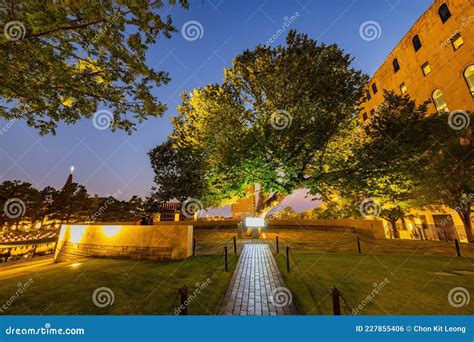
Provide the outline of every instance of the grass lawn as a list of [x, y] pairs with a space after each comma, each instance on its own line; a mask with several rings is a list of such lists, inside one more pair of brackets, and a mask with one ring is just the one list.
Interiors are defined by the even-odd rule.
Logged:
[[[189, 295], [193, 294], [197, 286], [201, 286], [201, 290], [189, 304], [189, 315], [212, 315], [216, 314], [226, 290], [236, 264], [237, 258], [231, 254], [229, 262], [229, 273], [224, 272], [223, 257], [215, 255], [193, 257], [183, 261], [171, 262], [163, 262], [99, 259], [86, 259], [77, 267], [62, 264], [54, 268], [0, 281], [0, 306], [17, 293], [19, 283], [26, 283], [30, 277], [34, 282], [5, 309], [0, 314], [57, 315], [72, 315], [79, 314], [106, 315], [139, 314], [150, 315], [173, 315], [179, 306], [178, 288], [183, 285], [189, 286]], [[95, 306], [92, 300], [93, 291], [100, 287], [109, 287], [114, 293], [114, 304], [102, 308]], [[206, 287], [202, 287], [209, 277], [210, 281]]]
[[[326, 289], [336, 286], [343, 294], [349, 306], [358, 310], [358, 315], [474, 315], [474, 298], [467, 305], [457, 308], [450, 305], [448, 301], [448, 294], [453, 287], [463, 287], [469, 291], [470, 295], [474, 296], [474, 259], [438, 256], [401, 256], [373, 254], [362, 255], [343, 253], [311, 253], [294, 251], [293, 254], [296, 264], [292, 261], [290, 274], [286, 270], [286, 257], [282, 254], [277, 255], [276, 260], [288, 287], [293, 295], [293, 300], [301, 314], [318, 315], [332, 315], [332, 297]], [[351, 314], [351, 309], [341, 300], [342, 314]], [[379, 283], [378, 293], [372, 292]], [[385, 286], [380, 289], [380, 282], [385, 282]], [[371, 294], [373, 298], [367, 299]]]
[[[454, 242], [434, 241], [378, 240], [361, 235], [362, 255], [357, 255], [356, 236], [350, 232], [323, 231], [308, 229], [304, 227], [294, 227], [290, 229], [266, 229], [260, 240], [237, 239], [237, 248], [239, 255], [245, 243], [268, 243], [276, 253], [276, 236], [280, 242], [280, 253], [288, 244], [300, 269], [292, 262], [292, 273], [286, 273], [284, 254], [276, 255], [277, 262], [301, 314], [332, 314], [332, 300], [327, 290], [336, 285], [343, 293], [349, 305], [363, 315], [370, 314], [474, 314], [474, 298], [468, 305], [458, 308], [452, 307], [448, 301], [448, 292], [455, 287], [464, 287], [474, 296], [474, 244], [461, 244], [462, 259], [455, 256]], [[178, 288], [183, 285], [189, 286], [189, 296], [196, 295], [189, 304], [189, 315], [213, 315], [217, 313], [237, 262], [233, 251], [232, 238], [237, 233], [235, 229], [195, 230], [196, 246], [196, 256], [183, 261], [163, 262], [124, 260], [84, 259], [77, 268], [66, 264], [39, 265], [45, 261], [27, 261], [26, 272], [10, 274], [17, 266], [13, 264], [0, 266], [0, 314], [56, 315], [65, 314], [118, 314], [173, 315], [179, 306]], [[110, 288], [115, 296], [113, 305], [98, 308], [92, 301], [93, 292], [100, 287]], [[224, 272], [222, 253], [225, 245], [229, 249], [229, 273]], [[374, 283], [379, 284], [387, 279], [387, 283], [371, 300], [366, 299], [374, 290]], [[31, 277], [34, 281], [23, 293], [18, 295], [18, 284], [25, 284]], [[205, 283], [208, 278], [212, 280], [198, 295], [195, 288]], [[349, 307], [342, 301], [343, 314], [351, 314]], [[7, 302], [7, 309], [1, 308]]]

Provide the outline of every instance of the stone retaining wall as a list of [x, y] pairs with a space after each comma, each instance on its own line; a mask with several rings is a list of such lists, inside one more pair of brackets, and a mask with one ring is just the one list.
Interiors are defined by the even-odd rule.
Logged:
[[184, 259], [192, 255], [193, 225], [155, 225], [151, 226], [129, 225], [63, 225], [61, 231], [55, 255], [55, 262], [78, 259], [87, 257], [106, 258], [133, 259], [164, 260], [177, 260]]

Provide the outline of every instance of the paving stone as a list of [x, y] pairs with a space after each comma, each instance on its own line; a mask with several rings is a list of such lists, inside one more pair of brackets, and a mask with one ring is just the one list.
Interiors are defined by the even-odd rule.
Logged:
[[292, 302], [283, 306], [274, 305], [271, 298], [273, 291], [277, 288], [287, 289], [273, 256], [267, 244], [250, 243], [252, 244], [245, 244], [227, 291], [222, 305], [220, 311], [220, 315], [293, 315], [298, 313]]

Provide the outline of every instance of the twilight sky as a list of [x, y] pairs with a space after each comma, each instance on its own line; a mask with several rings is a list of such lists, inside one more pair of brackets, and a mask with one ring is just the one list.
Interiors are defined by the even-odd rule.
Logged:
[[[29, 182], [39, 189], [49, 185], [59, 188], [64, 184], [70, 166], [75, 165], [75, 181], [84, 185], [91, 194], [107, 195], [118, 194], [120, 199], [129, 199], [133, 194], [146, 195], [153, 184], [153, 174], [147, 154], [150, 149], [164, 141], [171, 128], [169, 117], [175, 115], [180, 93], [214, 82], [221, 82], [223, 78], [223, 68], [229, 67], [234, 56], [246, 49], [268, 41], [273, 35], [275, 39], [272, 45], [284, 44], [286, 32], [278, 36], [277, 30], [285, 28], [284, 23], [290, 21], [289, 28], [302, 32], [321, 42], [336, 43], [355, 58], [354, 66], [369, 75], [373, 74], [386, 57], [423, 12], [430, 6], [432, 0], [238, 0], [190, 0], [190, 7], [187, 11], [177, 7], [162, 11], [172, 15], [175, 27], [181, 31], [175, 33], [171, 39], [162, 39], [149, 49], [148, 65], [169, 72], [172, 80], [169, 84], [156, 89], [156, 96], [169, 107], [166, 113], [162, 118], [148, 120], [138, 126], [138, 130], [130, 136], [123, 132], [112, 132], [96, 129], [90, 120], [85, 119], [72, 126], [60, 125], [55, 136], [40, 137], [37, 132], [20, 121], [5, 129], [7, 121], [0, 119], [0, 181], [17, 179]], [[189, 21], [198, 21], [202, 27], [202, 37], [191, 41], [184, 38], [180, 28]], [[304, 198], [304, 191], [299, 191], [287, 202], [299, 211], [314, 206], [314, 202]], [[360, 26], [369, 21], [375, 21], [380, 28], [375, 37], [360, 35]]]

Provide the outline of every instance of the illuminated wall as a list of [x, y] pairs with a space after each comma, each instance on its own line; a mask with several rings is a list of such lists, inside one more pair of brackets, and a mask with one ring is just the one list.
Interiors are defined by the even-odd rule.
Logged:
[[184, 259], [192, 255], [193, 225], [157, 225], [151, 226], [129, 225], [62, 225], [55, 256], [56, 262], [92, 257], [132, 259], [171, 260]]

